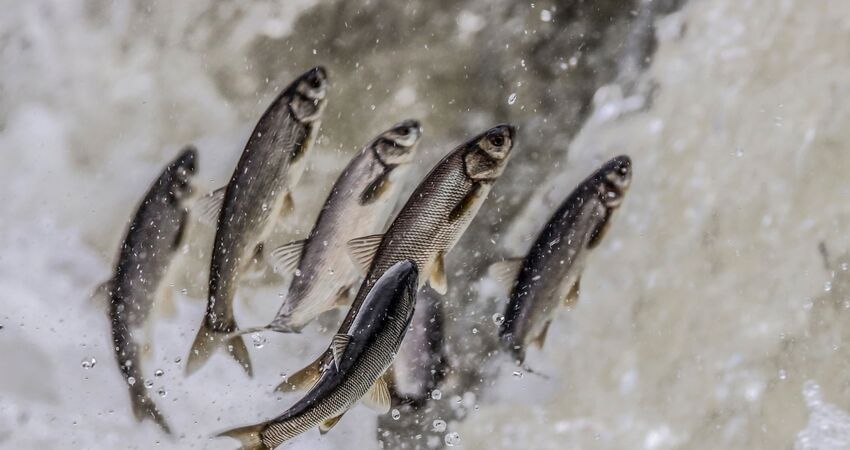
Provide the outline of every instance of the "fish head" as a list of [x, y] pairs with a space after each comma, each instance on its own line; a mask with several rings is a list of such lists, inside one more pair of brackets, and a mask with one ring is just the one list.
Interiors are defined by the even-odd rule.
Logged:
[[629, 157], [625, 155], [621, 155], [612, 159], [606, 163], [599, 169], [597, 178], [600, 182], [597, 186], [597, 191], [603, 204], [609, 209], [615, 209], [621, 205], [624, 196], [630, 185], [632, 176], [631, 161]]
[[184, 200], [192, 194], [193, 188], [191, 180], [196, 171], [197, 151], [193, 146], [187, 146], [169, 166], [167, 178], [168, 192], [177, 201]]
[[378, 157], [383, 164], [392, 166], [407, 163], [411, 161], [413, 157], [413, 152], [422, 134], [422, 127], [418, 120], [406, 120], [395, 125], [391, 128], [380, 135], [375, 142], [375, 150]]
[[500, 176], [510, 155], [514, 143], [515, 129], [512, 125], [503, 124], [492, 128], [469, 141], [466, 145], [467, 151], [464, 158], [466, 174], [472, 179], [481, 181], [494, 180]]
[[326, 70], [321, 66], [317, 66], [302, 74], [293, 84], [294, 92], [290, 101], [290, 108], [293, 114], [300, 122], [307, 123], [318, 121], [325, 107], [327, 92], [329, 84]]

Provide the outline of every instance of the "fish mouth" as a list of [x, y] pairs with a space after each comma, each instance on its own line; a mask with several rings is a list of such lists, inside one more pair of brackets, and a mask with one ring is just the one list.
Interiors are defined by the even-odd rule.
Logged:
[[625, 155], [620, 155], [607, 162], [600, 171], [602, 176], [599, 188], [601, 199], [606, 206], [610, 208], [618, 208], [622, 202], [623, 198], [631, 183], [632, 174], [631, 165], [631, 159]]
[[316, 66], [305, 73], [302, 78], [308, 85], [310, 89], [308, 95], [311, 98], [318, 101], [322, 100], [327, 96], [328, 79], [327, 70], [322, 66]]

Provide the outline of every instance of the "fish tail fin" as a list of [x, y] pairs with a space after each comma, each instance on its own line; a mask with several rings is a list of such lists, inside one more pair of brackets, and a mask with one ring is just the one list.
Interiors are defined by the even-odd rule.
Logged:
[[217, 437], [228, 437], [239, 440], [241, 444], [241, 450], [270, 450], [270, 448], [262, 442], [261, 433], [266, 424], [264, 422], [259, 424], [235, 428], [218, 434]]
[[193, 343], [187, 359], [186, 371], [187, 375], [191, 375], [203, 366], [209, 359], [216, 349], [223, 348], [233, 357], [251, 378], [253, 375], [252, 365], [250, 359], [250, 355], [240, 335], [233, 335], [232, 331], [237, 328], [235, 321], [223, 331], [219, 331], [212, 329], [209, 325], [207, 320], [204, 320], [198, 333]]
[[312, 387], [318, 380], [321, 374], [321, 367], [325, 356], [324, 352], [319, 358], [300, 370], [289, 376], [274, 389], [279, 392], [290, 392], [298, 390], [306, 390]]
[[167, 434], [171, 434], [171, 430], [166, 420], [153, 401], [144, 393], [140, 393], [133, 396], [132, 403], [133, 412], [138, 422], [146, 419], [151, 419]]

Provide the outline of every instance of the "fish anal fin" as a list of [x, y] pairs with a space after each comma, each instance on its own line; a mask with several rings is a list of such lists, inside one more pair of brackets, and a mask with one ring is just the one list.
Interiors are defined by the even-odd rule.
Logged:
[[365, 405], [382, 414], [389, 412], [391, 405], [391, 399], [388, 386], [383, 376], [377, 379], [364, 396], [362, 400]]
[[235, 336], [229, 337], [227, 336], [238, 328], [235, 323], [221, 331], [215, 330], [210, 327], [207, 320], [203, 320], [201, 327], [195, 338], [187, 359], [186, 368], [186, 374], [191, 375], [203, 366], [217, 349], [222, 348], [227, 351], [230, 356], [237, 361], [249, 377], [253, 377], [253, 372], [249, 354], [247, 349], [241, 336]]
[[546, 338], [549, 326], [551, 325], [551, 320], [546, 322], [541, 331], [534, 340], [533, 342], [537, 347], [542, 349], [545, 343]]
[[327, 419], [319, 424], [319, 428], [320, 434], [324, 435], [334, 427], [345, 413], [344, 411], [343, 413], [337, 416]]
[[349, 253], [351, 257], [363, 274], [367, 273], [374, 257], [383, 239], [383, 234], [376, 234], [353, 239], [347, 243]]
[[241, 450], [270, 450], [270, 448], [263, 443], [261, 434], [266, 425], [266, 422], [259, 424], [236, 428], [219, 433], [216, 437], [228, 437], [239, 440], [241, 444]]
[[579, 276], [568, 292], [564, 300], [564, 304], [567, 306], [571, 306], [577, 302], [580, 291], [580, 285], [581, 277]]
[[492, 264], [488, 269], [488, 276], [498, 282], [502, 289], [508, 292], [512, 289], [521, 269], [524, 258], [520, 257], [513, 257]]
[[343, 355], [347, 347], [351, 340], [351, 336], [346, 334], [335, 334], [332, 339], [331, 347], [335, 366], [338, 371], [340, 363]]
[[294, 271], [299, 261], [307, 240], [305, 239], [291, 242], [274, 249], [270, 254], [274, 271], [282, 275]]
[[448, 288], [445, 270], [444, 252], [439, 252], [436, 256], [429, 278], [429, 284], [433, 290], [442, 295], [446, 294]]
[[324, 356], [324, 354], [307, 366], [300, 370], [289, 376], [281, 383], [277, 386], [275, 390], [281, 392], [289, 392], [299, 390], [308, 390], [316, 383], [321, 375], [321, 367]]
[[223, 203], [226, 190], [226, 186], [215, 190], [205, 195], [198, 200], [192, 209], [192, 213], [196, 216], [199, 222], [211, 226], [216, 226], [220, 210]]

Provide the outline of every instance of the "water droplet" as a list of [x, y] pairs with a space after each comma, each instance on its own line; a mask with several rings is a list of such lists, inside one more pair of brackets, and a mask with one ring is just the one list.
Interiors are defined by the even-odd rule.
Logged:
[[144, 383], [144, 387], [147, 389], [149, 389], [153, 387], [154, 383], [152, 380], [145, 380]]
[[545, 9], [542, 9], [540, 13], [540, 17], [541, 21], [546, 22], [550, 22], [552, 19], [552, 14], [549, 10]]
[[454, 432], [445, 435], [444, 440], [447, 446], [451, 447], [454, 446], [459, 445], [461, 441], [461, 439], [458, 433]]
[[165, 397], [167, 396], [167, 391], [165, 388], [161, 388], [157, 391], [159, 396], [164, 398]]
[[253, 346], [258, 349], [263, 348], [263, 347], [267, 341], [267, 338], [260, 333], [254, 333], [251, 335]]
[[743, 148], [739, 147], [735, 149], [735, 156], [740, 157], [744, 155], [744, 151]]
[[94, 357], [87, 357], [82, 359], [81, 364], [82, 368], [86, 369], [90, 369], [94, 367], [95, 366], [97, 361]]
[[438, 419], [437, 419], [432, 422], [432, 427], [433, 431], [440, 433], [444, 432], [446, 430], [447, 426], [446, 422], [442, 420]]
[[521, 371], [514, 371], [512, 375], [517, 378], [521, 379], [524, 377], [524, 373]]
[[296, 269], [294, 272], [294, 276], [296, 277], [300, 277], [302, 275], [302, 271], [300, 269]]
[[478, 332], [478, 330], [475, 326], [472, 330], [473, 335], [474, 334], [477, 334]]
[[842, 262], [840, 265], [841, 270], [844, 271], [848, 271], [849, 268], [850, 270], [850, 263], [846, 262]]
[[127, 378], [127, 381], [130, 386], [133, 386], [136, 382], [135, 378], [131, 376]]
[[442, 394], [440, 390], [436, 389], [431, 392], [431, 398], [435, 400], [437, 400], [441, 399]]
[[509, 105], [513, 105], [516, 102], [517, 98], [517, 94], [515, 93], [511, 93], [508, 98], [507, 101]]
[[504, 315], [498, 313], [494, 313], [496, 314], [493, 314], [492, 319], [493, 323], [498, 326], [502, 325], [504, 323], [505, 319]]
[[824, 288], [823, 288], [825, 292], [830, 292], [832, 289], [832, 284], [830, 281], [826, 281], [824, 284]]
[[394, 420], [398, 420], [400, 417], [400, 412], [398, 409], [394, 409], [391, 411], [391, 415]]
[[780, 369], [778, 373], [778, 377], [780, 380], [784, 380], [787, 379], [787, 374], [785, 370], [784, 369]]
[[180, 357], [176, 357], [174, 360], [174, 363], [178, 364], [181, 363], [182, 359]]
[[154, 374], [156, 377], [160, 377], [164, 375], [164, 371], [160, 369], [157, 369], [154, 373]]

